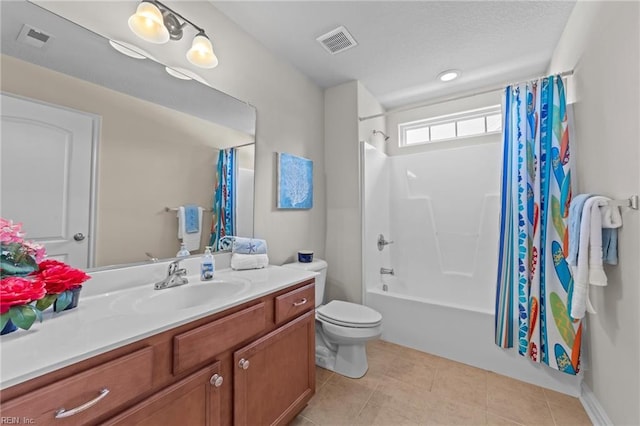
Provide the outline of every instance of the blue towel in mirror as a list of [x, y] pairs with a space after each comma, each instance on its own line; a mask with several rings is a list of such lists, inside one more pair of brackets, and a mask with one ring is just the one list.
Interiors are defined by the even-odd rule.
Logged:
[[249, 254], [267, 254], [267, 244], [265, 240], [261, 239], [257, 239], [242, 237], [234, 237], [232, 249], [232, 253]]
[[186, 233], [192, 233], [199, 232], [200, 223], [199, 218], [199, 210], [198, 206], [194, 205], [184, 205], [185, 213], [185, 229]]

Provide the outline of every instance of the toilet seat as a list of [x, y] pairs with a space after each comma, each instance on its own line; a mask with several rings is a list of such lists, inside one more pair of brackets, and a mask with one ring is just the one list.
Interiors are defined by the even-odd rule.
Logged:
[[381, 325], [382, 317], [380, 313], [366, 306], [347, 302], [334, 300], [325, 305], [321, 306], [316, 309], [316, 316], [318, 320], [339, 326], [353, 328], [372, 328]]

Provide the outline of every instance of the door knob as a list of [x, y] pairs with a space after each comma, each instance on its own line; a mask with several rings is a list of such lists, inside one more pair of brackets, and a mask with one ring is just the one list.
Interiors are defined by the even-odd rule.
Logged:
[[240, 360], [238, 364], [240, 368], [244, 369], [242, 370], [247, 370], [249, 367], [250, 363], [247, 359], [246, 361], [244, 358]]
[[75, 241], [81, 241], [85, 239], [85, 235], [82, 233], [76, 233], [73, 237]]
[[210, 384], [216, 387], [220, 387], [223, 383], [223, 377], [217, 374], [214, 374], [210, 379]]

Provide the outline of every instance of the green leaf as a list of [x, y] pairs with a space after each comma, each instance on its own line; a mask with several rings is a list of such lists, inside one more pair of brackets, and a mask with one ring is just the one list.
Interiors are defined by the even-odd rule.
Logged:
[[32, 306], [33, 309], [36, 315], [36, 316], [40, 323], [43, 321], [42, 311], [41, 311], [35, 307]]
[[8, 312], [7, 313], [0, 315], [0, 330], [4, 329], [10, 318], [10, 316]]
[[70, 290], [60, 293], [57, 297], [56, 303], [54, 307], [55, 311], [58, 312], [64, 311], [70, 304], [72, 302], [73, 294]]
[[12, 321], [17, 327], [22, 329], [27, 330], [31, 327], [37, 317], [36, 310], [33, 306], [27, 305], [20, 306], [15, 306], [10, 308], [9, 313], [10, 317]]
[[569, 316], [567, 308], [561, 298], [554, 291], [550, 295], [550, 303], [555, 323], [560, 334], [565, 342], [569, 347], [573, 347], [575, 337], [575, 333], [571, 319]]
[[53, 294], [46, 294], [44, 298], [40, 299], [36, 302], [36, 307], [39, 311], [43, 311], [45, 310], [53, 304], [56, 300], [58, 296], [59, 295]]

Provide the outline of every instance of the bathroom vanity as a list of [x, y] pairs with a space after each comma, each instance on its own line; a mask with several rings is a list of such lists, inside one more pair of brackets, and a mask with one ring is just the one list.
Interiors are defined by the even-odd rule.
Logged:
[[[233, 292], [198, 300], [185, 296], [215, 283], [200, 283], [193, 277], [193, 284], [157, 291], [149, 283], [132, 288], [118, 289], [85, 297], [77, 309], [49, 319], [28, 332], [19, 331], [2, 337], [2, 381], [1, 406], [3, 418], [17, 418], [23, 423], [67, 425], [91, 424], [183, 425], [249, 425], [286, 424], [300, 412], [315, 392], [314, 273], [271, 266], [260, 271], [219, 271], [216, 277], [223, 290], [225, 282], [244, 282]], [[153, 309], [154, 297], [162, 307], [162, 299], [173, 300], [180, 309], [158, 312]], [[148, 298], [141, 304], [123, 302], [140, 294]]]

